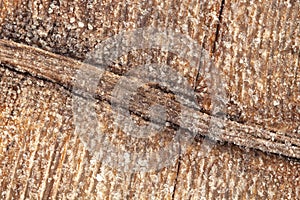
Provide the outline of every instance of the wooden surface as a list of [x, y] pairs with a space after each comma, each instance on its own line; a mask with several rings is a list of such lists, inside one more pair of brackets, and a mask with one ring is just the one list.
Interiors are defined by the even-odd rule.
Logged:
[[[39, 65], [22, 63], [22, 59], [27, 58], [20, 53], [26, 46], [20, 45], [21, 50], [10, 48], [8, 44], [18, 45], [5, 40], [1, 41], [1, 60], [0, 131], [1, 135], [0, 142], [1, 169], [0, 190], [1, 199], [152, 199], [256, 199], [298, 199], [300, 190], [299, 169], [299, 153], [289, 151], [299, 146], [300, 97], [299, 58], [300, 1], [247, 2], [221, 1], [154, 2], [150, 3], [134, 2], [86, 2], [10, 1], [0, 0], [0, 39], [7, 39], [33, 46], [61, 55], [56, 55], [32, 48], [31, 57], [35, 51], [39, 55], [46, 54], [45, 59], [65, 59], [67, 63], [77, 63], [86, 59], [87, 52], [91, 52], [96, 44], [123, 30], [129, 30], [146, 26], [157, 26], [171, 29], [190, 36], [206, 50], [223, 80], [227, 99], [225, 111], [228, 130], [240, 127], [241, 131], [233, 131], [231, 137], [223, 138], [224, 144], [201, 138], [187, 145], [185, 153], [170, 166], [156, 171], [132, 173], [119, 171], [92, 156], [74, 132], [72, 104], [72, 95], [69, 89], [68, 79], [53, 69], [48, 75]], [[110, 67], [110, 72], [121, 75], [150, 55], [163, 64], [174, 60], [174, 67], [180, 71], [187, 67], [173, 55], [158, 51], [135, 51], [125, 56], [126, 66], [120, 60]], [[204, 92], [207, 87], [204, 76], [188, 77], [193, 85], [202, 116], [209, 116], [212, 112], [212, 101], [210, 93]], [[110, 105], [104, 101], [98, 101], [96, 108], [98, 119], [110, 124], [109, 117]], [[243, 132], [243, 127], [250, 127], [254, 130], [252, 135], [247, 137], [247, 132]], [[162, 134], [168, 140], [170, 134], [168, 130]], [[206, 149], [211, 149], [208, 154], [202, 155]], [[255, 141], [266, 146], [253, 145]], [[138, 146], [149, 143], [132, 143]], [[6, 56], [16, 51], [16, 56]], [[45, 61], [45, 67], [53, 66]], [[150, 97], [155, 91], [148, 90]], [[276, 143], [280, 144], [281, 149], [276, 148]], [[241, 143], [239, 137], [245, 139]], [[141, 106], [141, 112], [146, 109]], [[260, 134], [257, 130], [265, 131]]]

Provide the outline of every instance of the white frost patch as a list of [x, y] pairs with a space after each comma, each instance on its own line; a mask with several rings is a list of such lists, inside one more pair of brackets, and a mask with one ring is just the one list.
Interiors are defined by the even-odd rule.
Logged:
[[102, 175], [98, 174], [96, 176], [96, 180], [99, 182], [101, 182], [105, 180], [105, 179]]
[[81, 28], [85, 27], [84, 26], [84, 23], [82, 22], [78, 22], [78, 26]]

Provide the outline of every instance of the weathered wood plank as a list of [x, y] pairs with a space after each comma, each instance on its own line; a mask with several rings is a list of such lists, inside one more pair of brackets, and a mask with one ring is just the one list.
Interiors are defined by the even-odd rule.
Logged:
[[300, 43], [300, 16], [299, 12], [300, 6], [300, 1], [274, 1], [261, 3], [234, 1], [226, 1], [223, 11], [224, 13], [220, 28], [220, 35], [217, 43], [218, 47], [215, 54], [216, 60], [216, 64], [225, 75], [224, 79], [229, 89], [229, 98], [231, 103], [228, 112], [235, 116], [239, 116], [239, 120], [249, 124], [258, 124], [270, 130], [284, 132], [292, 137], [299, 135], [300, 108], [300, 88], [299, 65]]
[[[253, 149], [242, 148], [229, 144], [208, 144], [199, 139], [199, 144], [188, 144], [186, 154], [174, 161], [174, 165], [156, 172], [130, 174], [116, 171], [93, 157], [74, 134], [74, 129], [71, 105], [70, 81], [59, 72], [61, 65], [69, 65], [62, 70], [69, 70], [81, 63], [65, 56], [84, 61], [88, 52], [94, 51], [94, 46], [123, 30], [130, 30], [147, 26], [153, 26], [171, 29], [190, 36], [209, 52], [210, 56], [225, 82], [226, 93], [229, 98], [226, 113], [230, 120], [226, 120], [227, 134], [234, 128], [233, 134], [223, 135], [223, 140], [246, 146], [283, 154], [296, 157], [289, 149], [297, 148], [299, 144], [300, 97], [299, 60], [299, 24], [300, 18], [299, 1], [214, 1], [133, 1], [129, 2], [101, 1], [50, 1], [46, 0], [22, 1], [0, 0], [0, 39], [7, 39], [37, 47], [64, 56], [59, 56], [30, 47], [22, 46], [17, 52], [21, 53], [20, 58], [13, 54], [11, 47], [2, 47], [2, 61], [6, 64], [1, 67], [0, 128], [0, 174], [0, 190], [1, 198], [58, 199], [93, 199], [114, 198], [147, 199], [152, 197], [156, 199], [198, 199], [202, 197], [209, 199], [221, 198], [230, 199], [299, 199], [299, 160], [267, 154]], [[172, 54], [158, 51], [150, 52], [130, 52], [125, 58], [125, 66], [118, 60], [104, 77], [109, 77], [107, 88], [119, 76], [145, 60], [149, 54], [161, 63], [168, 63], [174, 60], [174, 67], [182, 72], [188, 64], [180, 62]], [[207, 113], [211, 112], [211, 103], [209, 95], [205, 91], [203, 77], [192, 78], [201, 110], [199, 114], [203, 120], [198, 126], [207, 124]], [[99, 120], [103, 118], [102, 114], [111, 110], [107, 101], [99, 101], [96, 107]], [[149, 87], [142, 90], [150, 100], [161, 89]], [[21, 48], [27, 48], [37, 53], [26, 63]], [[16, 66], [19, 70], [25, 67], [32, 73], [40, 75], [40, 79], [13, 71]], [[42, 55], [50, 62], [35, 61], [45, 68], [34, 68], [29, 62]], [[137, 97], [136, 108], [140, 109], [137, 114], [149, 115], [138, 102], [144, 102]], [[61, 64], [52, 70], [53, 59], [61, 59]], [[252, 135], [245, 134], [245, 127], [250, 129], [254, 127]], [[211, 150], [206, 156], [201, 155], [206, 148]], [[39, 70], [51, 68], [51, 73]], [[62, 83], [63, 87], [48, 81]], [[236, 130], [241, 127], [241, 134], [237, 134]], [[169, 99], [169, 94], [162, 97]], [[241, 137], [246, 139], [240, 142]]]
[[[168, 94], [163, 95], [164, 91], [157, 91], [157, 88], [152, 88], [154, 91], [149, 94], [141, 94], [142, 97], [137, 97], [133, 100], [132, 107], [129, 112], [136, 113], [140, 116], [146, 116], [146, 118], [150, 118], [148, 109], [153, 102], [163, 105], [167, 102], [173, 106], [173, 110], [166, 113], [166, 118], [169, 122], [186, 130], [192, 133], [204, 136], [224, 142], [233, 143], [251, 148], [256, 148], [263, 151], [275, 153], [296, 158], [300, 158], [300, 141], [298, 136], [288, 137], [284, 133], [276, 132], [272, 132], [256, 127], [234, 122], [224, 119], [220, 119], [213, 117], [201, 112], [191, 104], [189, 105], [182, 105]], [[114, 101], [121, 106], [125, 104], [121, 99], [116, 99], [112, 92], [120, 77], [116, 74], [109, 72], [104, 73], [101, 69], [82, 63], [75, 60], [50, 53], [38, 49], [8, 41], [0, 40], [0, 63], [12, 66], [14, 69], [31, 74], [61, 85], [67, 89], [72, 90], [73, 87], [93, 93], [100, 99], [109, 103]], [[99, 82], [103, 82], [96, 91], [90, 91], [89, 86], [83, 85], [75, 81], [77, 72], [81, 70], [90, 72], [94, 76], [99, 78]], [[188, 117], [191, 121], [182, 124], [176, 119], [180, 112], [179, 107], [182, 106], [181, 110], [189, 110], [190, 116]], [[220, 127], [217, 135], [209, 131], [209, 123], [220, 124], [225, 127]], [[162, 97], [157, 101], [156, 94], [162, 92]], [[158, 114], [155, 118], [159, 121], [163, 120]], [[126, 87], [122, 89], [129, 92], [132, 88]], [[148, 101], [146, 103], [143, 97], [147, 97]], [[112, 109], [109, 107], [106, 113]], [[138, 106], [143, 102], [143, 106]], [[143, 74], [142, 76], [136, 78], [143, 78]]]
[[[240, 148], [229, 144], [211, 144], [201, 140], [197, 143], [192, 143], [181, 159], [179, 171], [177, 173], [177, 163], [158, 171], [150, 172], [131, 173], [121, 172], [115, 170], [97, 160], [92, 153], [88, 152], [74, 133], [74, 127], [72, 118], [71, 93], [58, 85], [1, 68], [2, 79], [1, 84], [1, 102], [9, 102], [9, 99], [17, 99], [14, 104], [1, 103], [1, 159], [1, 171], [3, 179], [1, 179], [1, 190], [2, 198], [10, 196], [17, 199], [23, 195], [33, 199], [45, 197], [93, 199], [105, 197], [147, 199], [151, 194], [155, 198], [165, 198], [170, 199], [173, 195], [176, 177], [178, 173], [174, 198], [183, 199], [204, 197], [211, 198], [217, 197], [230, 198], [235, 196], [252, 198], [267, 197], [271, 199], [295, 197], [299, 194], [299, 161], [267, 154], [251, 149]], [[204, 149], [208, 149], [213, 146], [209, 153], [205, 154]], [[98, 116], [100, 120], [102, 111], [98, 110]], [[105, 104], [97, 108], [103, 108]]]

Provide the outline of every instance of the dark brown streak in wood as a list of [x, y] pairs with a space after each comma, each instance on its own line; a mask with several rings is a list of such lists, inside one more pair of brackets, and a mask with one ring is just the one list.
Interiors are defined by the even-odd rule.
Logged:
[[174, 183], [174, 187], [172, 195], [172, 200], [174, 200], [175, 199], [176, 187], [179, 181], [178, 178], [180, 173], [181, 159], [182, 159], [181, 156], [179, 156], [178, 161], [177, 167], [177, 171]]
[[[193, 108], [193, 106], [185, 105], [181, 105], [184, 110], [188, 111], [190, 122], [185, 122], [180, 128], [190, 133], [200, 134], [214, 140], [232, 143], [238, 145], [261, 150], [267, 152], [279, 154], [294, 158], [300, 158], [300, 139], [296, 137], [292, 139], [283, 133], [272, 132], [266, 129], [263, 129], [254, 125], [247, 125], [226, 119], [222, 119], [207, 114]], [[0, 62], [4, 68], [6, 67], [14, 71], [19, 72], [50, 82], [60, 85], [65, 89], [73, 93], [72, 88], [75, 87], [87, 91], [88, 89], [83, 86], [78, 85], [74, 80], [77, 70], [83, 69], [86, 70], [88, 69], [94, 72], [96, 77], [98, 73], [95, 67], [81, 62], [32, 47], [5, 40], [0, 40]], [[110, 100], [113, 98], [109, 90], [113, 88], [119, 77], [111, 72], [106, 71], [102, 78], [108, 83], [97, 89], [95, 97], [110, 104]], [[139, 117], [147, 121], [147, 112], [140, 108], [139, 102], [133, 101], [131, 111]], [[214, 135], [208, 131], [209, 127], [211, 123], [220, 123], [224, 125], [224, 128], [220, 129], [220, 135]], [[179, 111], [175, 111], [168, 114], [167, 118], [173, 126], [173, 129], [179, 126], [176, 117]], [[178, 102], [163, 96], [160, 101], [165, 102], [171, 101], [173, 106], [178, 105]], [[115, 98], [116, 103], [122, 107], [122, 100]], [[291, 146], [285, 145], [286, 141], [290, 142]], [[156, 100], [156, 95], [149, 97]], [[156, 92], [161, 92], [158, 87]], [[125, 90], [132, 89], [126, 87]], [[100, 93], [104, 91], [104, 96]], [[10, 55], [16, 55], [13, 57]], [[161, 118], [161, 116], [156, 117]]]
[[[198, 68], [197, 73], [194, 84], [194, 91], [196, 91], [197, 86], [197, 82], [200, 77], [200, 71], [202, 67], [202, 62], [199, 62], [199, 64]], [[204, 41], [206, 40], [206, 36], [204, 36], [203, 43], [202, 42], [202, 47], [201, 47], [203, 50], [204, 46]], [[202, 52], [201, 50], [200, 56], [200, 60], [201, 60], [203, 55], [202, 56]]]
[[213, 45], [212, 53], [215, 53], [217, 46], [217, 44], [219, 37], [220, 28], [222, 20], [223, 11], [225, 3], [225, 0], [222, 0], [220, 7], [220, 9], [218, 19], [218, 23], [216, 28], [215, 39]]

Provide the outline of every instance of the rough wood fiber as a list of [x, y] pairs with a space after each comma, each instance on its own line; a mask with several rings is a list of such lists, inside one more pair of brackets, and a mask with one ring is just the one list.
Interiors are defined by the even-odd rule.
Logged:
[[[87, 52], [91, 51], [96, 44], [120, 31], [151, 25], [171, 28], [189, 35], [210, 52], [218, 68], [226, 78], [226, 89], [229, 99], [227, 112], [230, 119], [251, 127], [255, 126], [297, 140], [299, 133], [299, 14], [299, 1], [260, 1], [242, 2], [226, 1], [221, 2], [199, 1], [138, 2], [90, 1], [16, 1], [0, 0], [0, 38], [9, 39], [84, 61]], [[15, 199], [26, 197], [30, 199], [54, 198], [63, 199], [101, 199], [105, 198], [168, 199], [198, 199], [202, 197], [209, 199], [221, 198], [230, 199], [299, 199], [299, 161], [268, 154], [253, 150], [248, 150], [230, 145], [218, 145], [204, 158], [198, 154], [206, 144], [191, 144], [186, 155], [174, 165], [157, 172], [130, 174], [118, 172], [93, 159], [73, 133], [71, 102], [71, 94], [61, 86], [7, 69], [4, 65], [1, 71], [0, 131], [1, 135], [1, 178], [0, 187], [2, 198]], [[143, 61], [143, 56], [138, 52], [132, 52], [127, 58], [133, 64]], [[167, 62], [171, 55], [158, 52], [158, 57], [161, 62]], [[197, 94], [203, 90], [200, 76], [195, 86]], [[199, 105], [208, 112], [210, 106], [199, 101]], [[120, 66], [112, 66], [111, 71], [126, 71], [127, 68], [119, 70]], [[107, 108], [102, 103], [99, 107]], [[201, 94], [199, 100], [205, 99]], [[222, 22], [217, 26], [218, 21]]]
[[[74, 132], [72, 117], [71, 94], [65, 88], [49, 82], [1, 68], [1, 118], [1, 178], [0, 187], [2, 199], [19, 199], [25, 196], [30, 199], [52, 198], [56, 199], [95, 199], [112, 198], [147, 199], [151, 197], [158, 199], [184, 199], [204, 197], [208, 199], [222, 198], [229, 199], [236, 197], [250, 199], [257, 198], [280, 199], [297, 199], [299, 192], [299, 169], [300, 165], [298, 161], [264, 153], [255, 150], [241, 148], [227, 144], [214, 146], [210, 153], [203, 157], [203, 148], [209, 147], [210, 143], [194, 143], [188, 146], [188, 150], [178, 163], [158, 171], [134, 174], [117, 171], [103, 164], [92, 156], [84, 147]], [[108, 106], [100, 102], [98, 109]], [[101, 109], [98, 116], [101, 120]]]
[[217, 44], [218, 47], [215, 54], [216, 60], [216, 66], [220, 67], [226, 76], [225, 80], [230, 91], [229, 96], [231, 105], [228, 112], [240, 117], [237, 119], [248, 124], [258, 124], [271, 130], [276, 131], [282, 131], [291, 136], [299, 135], [300, 107], [300, 85], [299, 66], [300, 44], [300, 1], [275, 1], [267, 2], [225, 1]]
[[[246, 125], [228, 120], [210, 116], [189, 105], [182, 105], [182, 109], [189, 110], [191, 121], [186, 124], [182, 124], [181, 127], [187, 131], [224, 142], [234, 143], [249, 148], [256, 148], [263, 151], [275, 153], [296, 158], [300, 158], [300, 141], [299, 136], [289, 137], [280, 132], [276, 133], [253, 126]], [[90, 69], [96, 77], [101, 77], [97, 68], [87, 64], [82, 63], [72, 59], [63, 57], [24, 45], [22, 45], [12, 42], [0, 40], [0, 63], [8, 65], [13, 69], [24, 73], [25, 72], [63, 86], [66, 89], [71, 91], [73, 87], [79, 88], [85, 86], [77, 85], [80, 83], [72, 81], [76, 78], [76, 71], [82, 69]], [[180, 126], [176, 119], [180, 112], [180, 106], [179, 102], [172, 98], [173, 95], [157, 88], [152, 88], [146, 92], [141, 92], [133, 98], [130, 110], [130, 112], [137, 114], [140, 117], [145, 116], [149, 116], [149, 110], [145, 110], [154, 102], [161, 105], [167, 104], [172, 105], [173, 109], [166, 113], [166, 119], [173, 125]], [[114, 87], [120, 78], [116, 73], [106, 72], [99, 81], [106, 83], [100, 85], [95, 92], [98, 99], [108, 102], [113, 101], [120, 105], [124, 105], [121, 99], [117, 99], [112, 93]], [[216, 123], [221, 122], [224, 126], [215, 137], [208, 130], [213, 119]], [[159, 92], [162, 96], [158, 101], [156, 97]], [[129, 92], [131, 88], [126, 87], [122, 89]], [[156, 116], [158, 121], [162, 116]], [[80, 88], [83, 90], [88, 90], [88, 88]], [[144, 97], [148, 97], [146, 102]], [[188, 95], [186, 98], [190, 98]]]
[[[243, 123], [256, 124], [275, 132], [284, 132], [292, 137], [299, 129], [299, 84], [298, 68], [299, 64], [299, 1], [274, 1], [270, 3], [224, 1], [221, 7], [221, 1], [212, 2], [208, 1], [166, 2], [114, 2], [104, 1], [98, 2], [62, 1], [12, 1], [2, 0], [0, 38], [7, 38], [57, 53], [83, 60], [86, 58], [86, 53], [92, 51], [96, 44], [122, 31], [149, 26], [168, 28], [188, 35], [210, 52], [218, 69], [226, 82], [226, 91], [229, 98], [227, 114], [230, 118]], [[144, 57], [137, 53], [128, 54], [131, 64], [142, 61]], [[207, 96], [198, 96], [200, 106], [209, 112], [210, 107], [205, 102]], [[161, 53], [157, 58], [163, 63], [168, 61], [170, 54]], [[195, 86], [197, 91], [203, 91], [202, 79], [200, 75]], [[121, 72], [128, 71], [128, 66], [121, 66]], [[118, 64], [112, 70], [120, 71]], [[219, 19], [222, 23], [217, 26]]]

